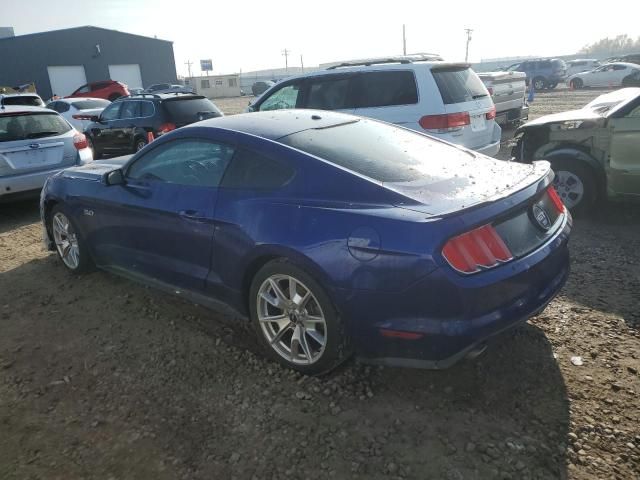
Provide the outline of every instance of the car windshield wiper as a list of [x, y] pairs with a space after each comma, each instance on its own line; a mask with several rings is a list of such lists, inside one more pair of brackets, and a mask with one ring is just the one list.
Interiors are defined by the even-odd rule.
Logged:
[[56, 131], [41, 131], [39, 132], [33, 132], [26, 135], [26, 138], [29, 139], [39, 138], [53, 135], [57, 135], [60, 133]]
[[487, 93], [483, 93], [481, 94], [477, 94], [472, 96], [473, 99], [476, 99], [488, 96], [488, 94]]

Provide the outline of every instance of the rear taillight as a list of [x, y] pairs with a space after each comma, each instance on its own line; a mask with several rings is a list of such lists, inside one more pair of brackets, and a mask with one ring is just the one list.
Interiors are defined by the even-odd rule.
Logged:
[[442, 251], [443, 256], [452, 267], [460, 272], [469, 274], [477, 272], [483, 269], [487, 269], [492, 268], [513, 258], [512, 253], [492, 225], [485, 225], [471, 231], [455, 237], [449, 240], [445, 245]]
[[485, 114], [485, 116], [487, 120], [491, 120], [496, 118], [496, 110], [495, 106], [493, 106], [490, 111]]
[[549, 186], [547, 189], [547, 193], [551, 201], [558, 213], [563, 213], [565, 209], [565, 207], [561, 199], [553, 186]]
[[175, 129], [176, 129], [176, 125], [170, 122], [167, 122], [162, 124], [158, 127], [157, 134], [157, 135], [161, 135], [169, 132]]
[[419, 121], [420, 126], [424, 129], [431, 130], [456, 130], [470, 124], [470, 117], [469, 112], [458, 112], [456, 113], [438, 115], [429, 115], [421, 117]]
[[85, 135], [81, 133], [77, 133], [73, 138], [74, 147], [78, 150], [80, 150], [84, 149], [88, 147], [88, 143], [87, 139]]
[[91, 115], [75, 114], [71, 116], [73, 117], [72, 118], [79, 120], [89, 120], [91, 119]]

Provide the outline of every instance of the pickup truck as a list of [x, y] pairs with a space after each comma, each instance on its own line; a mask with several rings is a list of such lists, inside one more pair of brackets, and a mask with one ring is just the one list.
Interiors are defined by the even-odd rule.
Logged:
[[524, 72], [510, 71], [498, 71], [496, 72], [490, 72], [478, 73], [478, 75], [485, 85], [491, 96], [496, 108], [496, 122], [501, 125], [512, 124], [516, 124], [524, 120], [528, 119], [529, 108], [525, 100], [526, 84], [526, 75]]

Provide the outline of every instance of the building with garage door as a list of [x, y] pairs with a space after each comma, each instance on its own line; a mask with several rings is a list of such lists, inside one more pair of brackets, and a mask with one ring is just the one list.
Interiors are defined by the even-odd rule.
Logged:
[[35, 82], [37, 92], [46, 100], [53, 95], [66, 96], [84, 84], [111, 79], [125, 83], [131, 88], [143, 88], [156, 83], [176, 83], [176, 69], [172, 42], [153, 38], [90, 26], [0, 38], [0, 85], [11, 86]]

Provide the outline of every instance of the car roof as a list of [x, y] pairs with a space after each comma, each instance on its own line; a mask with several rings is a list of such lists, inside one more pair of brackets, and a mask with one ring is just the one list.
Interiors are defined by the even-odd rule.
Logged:
[[611, 62], [600, 66], [617, 65], [621, 65], [626, 67], [630, 67], [636, 69], [640, 69], [640, 65], [634, 63], [624, 62]]
[[325, 128], [359, 120], [361, 119], [355, 116], [331, 111], [304, 109], [292, 109], [288, 110], [278, 110], [249, 113], [220, 117], [199, 122], [182, 128], [186, 129], [190, 128], [209, 127], [238, 131], [272, 140], [276, 140], [291, 134], [315, 128]]
[[7, 97], [12, 97], [27, 96], [38, 97], [40, 96], [36, 93], [30, 92], [22, 92], [20, 93], [9, 93], [1, 94], [2, 96]]
[[71, 104], [88, 100], [94, 100], [109, 101], [102, 98], [94, 97], [73, 97], [69, 98], [60, 98], [52, 101], [51, 103], [53, 103], [53, 101], [57, 101], [66, 103]]
[[57, 113], [52, 110], [44, 107], [40, 107], [19, 105], [5, 105], [0, 108], [0, 115], [8, 113], [34, 112]]
[[206, 98], [205, 96], [191, 93], [171, 92], [166, 93], [140, 93], [122, 97], [119, 98], [114, 101], [115, 102], [127, 100], [142, 100], [146, 99], [157, 100], [178, 99], [185, 98]]

